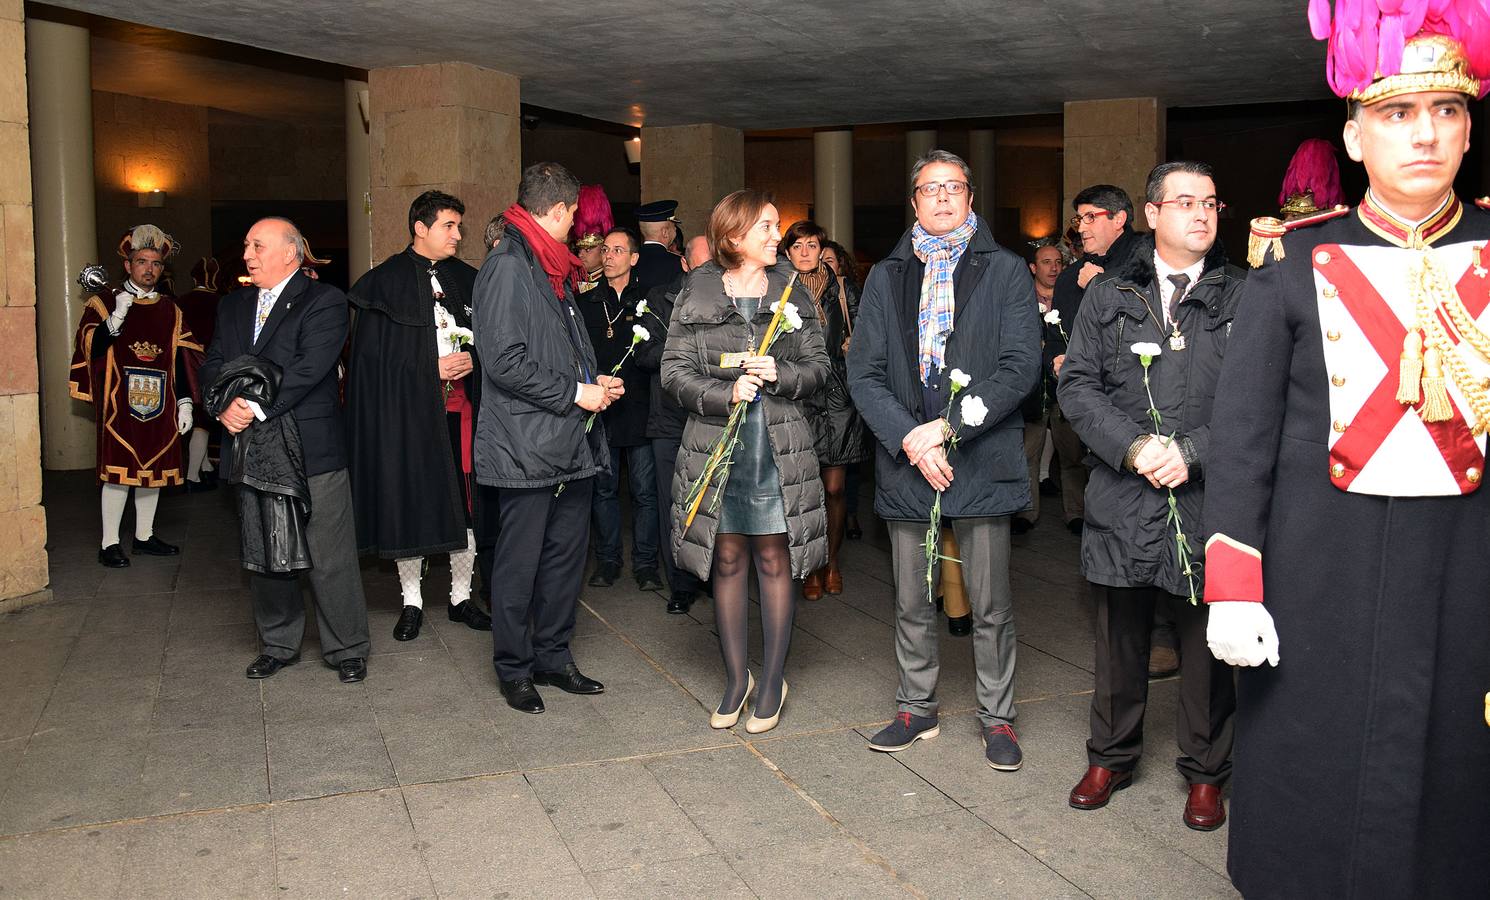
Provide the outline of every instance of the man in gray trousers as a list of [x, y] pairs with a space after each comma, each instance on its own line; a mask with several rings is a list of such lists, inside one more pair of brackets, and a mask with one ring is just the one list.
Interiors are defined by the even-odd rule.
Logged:
[[[218, 418], [233, 441], [246, 439], [245, 430], [275, 417], [291, 415], [300, 433], [310, 496], [310, 515], [305, 529], [313, 566], [308, 575], [314, 592], [322, 659], [347, 683], [363, 681], [370, 647], [366, 605], [357, 558], [341, 404], [339, 399], [336, 366], [348, 332], [348, 301], [341, 291], [302, 272], [307, 251], [304, 237], [288, 219], [270, 217], [257, 222], [246, 235], [243, 256], [252, 285], [229, 294], [219, 304], [217, 326], [199, 378], [204, 386], [213, 385], [224, 365], [248, 353], [277, 365], [284, 374], [274, 404], [268, 408], [237, 396]], [[296, 577], [253, 573], [251, 579], [254, 611], [262, 651], [245, 672], [250, 679], [266, 678], [298, 660], [306, 615]], [[231, 456], [231, 444], [222, 450], [225, 459]]]
[[[871, 740], [871, 749], [894, 753], [938, 734], [938, 615], [927, 594], [925, 540], [935, 494], [942, 491], [941, 512], [956, 534], [971, 609], [980, 721], [989, 766], [1011, 772], [1023, 764], [1014, 728], [1013, 679], [1016, 646], [1009, 573], [1010, 516], [1030, 505], [1030, 488], [1023, 456], [1021, 402], [1036, 382], [1040, 353], [1040, 329], [1033, 282], [1022, 258], [994, 242], [989, 226], [972, 212], [973, 189], [967, 164], [955, 155], [937, 149], [919, 160], [912, 169], [910, 199], [918, 221], [870, 275], [862, 295], [855, 337], [847, 360], [851, 396], [878, 440], [875, 508], [889, 527], [896, 587], [896, 651], [900, 674], [896, 719]], [[951, 374], [958, 369], [971, 380], [953, 396]], [[952, 452], [945, 441], [955, 432], [959, 440]]]

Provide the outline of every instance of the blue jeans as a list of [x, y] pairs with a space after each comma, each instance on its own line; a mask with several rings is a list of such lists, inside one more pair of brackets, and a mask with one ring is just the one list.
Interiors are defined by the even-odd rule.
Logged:
[[596, 533], [596, 561], [622, 565], [621, 516], [619, 498], [619, 476], [623, 453], [626, 459], [633, 514], [633, 544], [632, 563], [633, 571], [658, 568], [658, 519], [653, 450], [649, 444], [625, 448], [611, 447], [611, 474], [597, 475], [592, 510], [592, 520]]

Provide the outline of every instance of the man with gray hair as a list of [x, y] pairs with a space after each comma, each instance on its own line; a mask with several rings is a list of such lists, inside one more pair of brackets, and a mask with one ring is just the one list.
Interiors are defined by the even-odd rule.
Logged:
[[895, 579], [896, 651], [900, 674], [895, 720], [871, 739], [871, 749], [895, 753], [938, 734], [938, 614], [928, 595], [928, 564], [939, 564], [925, 550], [930, 510], [936, 500], [956, 536], [971, 610], [979, 720], [988, 766], [1010, 772], [1022, 766], [1022, 754], [1012, 725], [1016, 645], [1009, 568], [1010, 517], [1031, 503], [1023, 455], [1021, 402], [1035, 383], [1040, 360], [1040, 328], [1033, 282], [1023, 258], [994, 242], [990, 227], [972, 211], [973, 187], [965, 161], [938, 149], [919, 160], [912, 169], [910, 199], [917, 221], [868, 278], [860, 303], [857, 330], [847, 358], [850, 395], [878, 440], [875, 508], [889, 528]]
[[[364, 680], [370, 646], [366, 605], [358, 564], [341, 405], [338, 392], [337, 363], [348, 332], [348, 302], [341, 290], [305, 275], [301, 268], [309, 254], [302, 234], [290, 220], [273, 216], [256, 222], [245, 237], [243, 257], [251, 284], [226, 296], [219, 305], [216, 330], [199, 377], [202, 384], [210, 389], [226, 366], [248, 356], [277, 367], [283, 375], [272, 403], [267, 406], [237, 395], [217, 417], [229, 434], [222, 451], [224, 459], [232, 458], [233, 442], [249, 439], [246, 432], [276, 418], [289, 416], [299, 433], [311, 512], [304, 531], [312, 566], [308, 576], [314, 592], [322, 657], [347, 683]], [[254, 616], [261, 642], [261, 654], [247, 667], [247, 678], [263, 679], [298, 661], [305, 617], [297, 576], [251, 572]]]

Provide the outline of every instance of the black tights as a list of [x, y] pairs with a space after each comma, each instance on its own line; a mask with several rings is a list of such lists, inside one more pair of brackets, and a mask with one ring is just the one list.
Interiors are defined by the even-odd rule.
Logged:
[[726, 691], [718, 711], [727, 713], [739, 707], [747, 687], [749, 635], [748, 565], [753, 555], [759, 585], [763, 639], [763, 662], [755, 706], [757, 716], [768, 717], [776, 712], [781, 702], [785, 658], [789, 647], [796, 597], [786, 533], [752, 535], [721, 533], [716, 538], [713, 579], [716, 620], [727, 677]]
[[838, 572], [838, 556], [844, 538], [846, 518], [846, 495], [845, 491], [846, 473], [846, 466], [831, 466], [821, 468], [821, 476], [824, 486], [826, 498], [827, 532], [828, 538], [828, 561], [825, 569], [830, 572]]

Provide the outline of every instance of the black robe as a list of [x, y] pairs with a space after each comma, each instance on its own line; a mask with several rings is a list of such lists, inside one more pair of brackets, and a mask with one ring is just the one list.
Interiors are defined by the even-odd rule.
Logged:
[[[1322, 332], [1321, 313], [1369, 295], [1347, 281], [1327, 289], [1315, 282], [1320, 259], [1335, 273], [1341, 247], [1402, 248], [1350, 214], [1295, 231], [1284, 239], [1285, 257], [1256, 269], [1246, 283], [1217, 393], [1207, 474], [1205, 524], [1217, 534], [1207, 553], [1207, 600], [1253, 600], [1260, 573], [1262, 598], [1277, 627], [1280, 665], [1240, 668], [1228, 870], [1245, 897], [1490, 897], [1490, 732], [1483, 707], [1490, 673], [1490, 489], [1445, 496], [1381, 496], [1340, 490], [1328, 440], [1334, 428], [1342, 444], [1359, 422], [1333, 419], [1330, 392], [1394, 371], [1402, 337], [1386, 350], [1392, 369], [1372, 357], [1350, 366], [1326, 366], [1325, 339], [1340, 341], [1341, 331]], [[1421, 254], [1406, 248], [1387, 250], [1371, 288], [1383, 294], [1407, 291], [1407, 272]], [[1439, 248], [1490, 239], [1490, 215], [1471, 206], [1431, 246]], [[1250, 551], [1223, 555], [1223, 540], [1261, 552], [1260, 566]], [[1490, 289], [1490, 277], [1469, 275], [1470, 291]]]
[[[391, 560], [466, 549], [466, 529], [482, 522], [480, 497], [458, 465], [461, 433], [457, 417], [446, 413], [446, 389], [438, 374], [434, 301], [428, 271], [432, 265], [409, 248], [368, 271], [353, 287], [348, 296], [356, 311], [350, 341], [345, 401], [351, 481], [359, 552]], [[445, 296], [441, 303], [461, 327], [470, 328], [475, 269], [456, 257], [433, 264]], [[461, 380], [475, 409], [480, 407], [480, 378], [469, 376]], [[484, 534], [478, 532], [477, 545], [485, 545]]]

